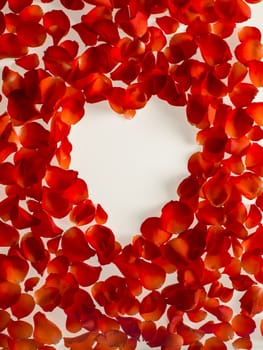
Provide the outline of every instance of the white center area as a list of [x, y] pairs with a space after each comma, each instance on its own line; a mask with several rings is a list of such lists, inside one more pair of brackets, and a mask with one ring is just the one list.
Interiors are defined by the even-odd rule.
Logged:
[[72, 127], [70, 139], [73, 146], [71, 168], [79, 171], [79, 176], [86, 180], [89, 187], [90, 197], [93, 201], [102, 205], [109, 215], [108, 225], [114, 232], [119, 240], [126, 243], [130, 241], [131, 236], [139, 232], [140, 225], [146, 217], [158, 215], [164, 203], [176, 197], [176, 190], [180, 180], [187, 176], [187, 161], [191, 153], [198, 149], [195, 140], [196, 128], [188, 124], [184, 107], [169, 106], [165, 101], [151, 99], [145, 108], [139, 111], [133, 119], [128, 120], [114, 113], [106, 103], [100, 103], [92, 105], [87, 105], [85, 115], [80, 122]]

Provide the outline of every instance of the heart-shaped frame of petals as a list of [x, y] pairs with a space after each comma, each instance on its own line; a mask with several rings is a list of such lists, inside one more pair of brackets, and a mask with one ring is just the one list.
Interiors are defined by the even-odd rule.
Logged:
[[[2, 98], [7, 101], [7, 108], [0, 118], [0, 182], [4, 195], [0, 202], [0, 297], [0, 349], [54, 350], [62, 339], [66, 349], [135, 350], [139, 341], [151, 348], [201, 350], [252, 349], [252, 332], [263, 332], [263, 322], [259, 319], [263, 309], [263, 229], [261, 224], [263, 204], [263, 147], [259, 144], [263, 137], [263, 102], [254, 101], [259, 89], [263, 84], [263, 71], [261, 33], [256, 27], [244, 26], [238, 32], [239, 43], [232, 51], [227, 40], [234, 32], [237, 23], [246, 22], [252, 14], [249, 5], [260, 1], [245, 0], [59, 0], [52, 10], [45, 10], [46, 3], [52, 4], [53, 0], [0, 0], [0, 59], [13, 59], [19, 70], [4, 67], [2, 77]], [[197, 142], [203, 147], [188, 160], [189, 176], [180, 183], [177, 190], [178, 198], [169, 202], [162, 208], [160, 216], [147, 218], [141, 225], [141, 234], [134, 237], [131, 243], [122, 247], [106, 224], [107, 214], [101, 205], [97, 205], [89, 198], [87, 185], [70, 166], [71, 145], [68, 139], [71, 127], [85, 116], [84, 103], [95, 103], [106, 100], [114, 111], [128, 118], [134, 117], [136, 110], [144, 107], [153, 94], [175, 106], [186, 106], [187, 121], [198, 129]], [[72, 336], [65, 336], [50, 316], [58, 308], [65, 314], [65, 327]], [[103, 265], [115, 264], [120, 274], [100, 279]], [[68, 217], [72, 224], [66, 231], [60, 228], [59, 221]], [[81, 14], [79, 22], [72, 24], [69, 13]], [[239, 309], [232, 310], [231, 299], [238, 297]], [[74, 31], [79, 40], [66, 39], [69, 31]], [[41, 55], [38, 50], [47, 40], [51, 42]], [[172, 275], [174, 284], [165, 283], [167, 275]], [[183, 24], [184, 31], [177, 30]]]

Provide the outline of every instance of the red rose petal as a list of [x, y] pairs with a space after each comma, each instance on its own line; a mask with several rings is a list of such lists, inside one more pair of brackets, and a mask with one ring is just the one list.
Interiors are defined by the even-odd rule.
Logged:
[[263, 188], [262, 187], [262, 181], [258, 176], [251, 172], [245, 172], [241, 175], [233, 178], [232, 181], [233, 183], [241, 194], [245, 196], [246, 198], [251, 199], [258, 197], [262, 192]]
[[231, 323], [232, 323], [233, 330], [235, 331], [237, 335], [246, 337], [254, 331], [256, 327], [254, 320], [249, 317], [245, 315], [240, 314], [238, 315], [237, 315], [233, 318]]
[[141, 227], [141, 232], [143, 236], [143, 237], [152, 242], [156, 245], [159, 246], [168, 241], [172, 234], [166, 231], [161, 229], [161, 224], [160, 219], [156, 217], [146, 219], [142, 224]]
[[255, 27], [249, 26], [245, 26], [241, 28], [238, 33], [238, 37], [241, 42], [246, 40], [249, 39], [261, 40], [261, 33], [259, 29]]
[[98, 204], [96, 210], [95, 215], [95, 219], [96, 223], [102, 225], [106, 223], [108, 218], [108, 214], [106, 212], [102, 207], [100, 204]]
[[13, 316], [17, 317], [19, 319], [23, 318], [31, 314], [34, 309], [35, 305], [35, 302], [32, 296], [29, 294], [22, 293], [19, 298], [15, 304], [11, 306], [11, 309]]
[[249, 105], [252, 101], [258, 92], [258, 90], [254, 85], [245, 83], [238, 83], [234, 88], [229, 95], [230, 98], [232, 103], [237, 107], [244, 107]]
[[242, 338], [237, 338], [232, 344], [235, 349], [252, 349], [252, 343], [250, 339], [246, 337]]
[[37, 55], [37, 54], [32, 53], [34, 54], [29, 54], [20, 58], [16, 59], [15, 61], [17, 65], [27, 70], [32, 70], [38, 67], [39, 63], [39, 59]]
[[95, 207], [92, 201], [88, 200], [85, 201], [80, 203], [72, 209], [71, 213], [70, 214], [70, 218], [76, 225], [80, 226], [85, 225], [91, 222], [95, 217]]
[[32, 5], [27, 6], [19, 13], [19, 17], [20, 17], [22, 21], [28, 21], [39, 22], [43, 16], [43, 12], [42, 8], [38, 5], [36, 5], [32, 4]]
[[47, 188], [49, 187], [44, 187], [43, 190], [43, 197], [42, 201], [43, 209], [47, 211], [48, 213], [56, 218], [61, 218], [66, 216], [70, 211], [72, 206], [68, 199], [64, 196], [62, 192], [58, 190]]
[[41, 147], [41, 145], [48, 145], [49, 137], [49, 132], [44, 127], [39, 124], [35, 122], [31, 122], [33, 123], [28, 123], [24, 125], [23, 126], [20, 130], [20, 133], [19, 138], [21, 143], [24, 147], [29, 148], [35, 149], [36, 148]]
[[20, 286], [18, 284], [12, 283], [8, 281], [1, 281], [0, 284], [0, 306], [2, 309], [6, 309], [15, 304], [19, 299], [21, 292]]
[[66, 14], [61, 10], [51, 10], [53, 11], [46, 12], [43, 17], [43, 25], [47, 33], [52, 36], [54, 44], [55, 45], [67, 34], [70, 28], [70, 21]]
[[195, 307], [197, 301], [195, 295], [198, 291], [195, 291], [190, 288], [184, 287], [179, 284], [174, 284], [168, 286], [163, 289], [162, 294], [163, 297], [167, 304], [175, 306], [177, 310], [185, 311], [189, 311]]
[[117, 254], [118, 249], [116, 246], [114, 235], [112, 231], [108, 228], [104, 226], [100, 225], [93, 225], [87, 229], [85, 233], [85, 237], [88, 243], [96, 250], [100, 264], [104, 265], [110, 263], [115, 255]]
[[36, 286], [40, 279], [39, 277], [30, 277], [32, 278], [28, 278], [25, 282], [24, 284], [25, 290], [25, 292], [32, 291], [35, 286]]
[[179, 233], [185, 230], [190, 226], [192, 222], [194, 217], [192, 212], [191, 210], [185, 203], [177, 201], [171, 201], [163, 207], [162, 211], [161, 220], [161, 226], [164, 230], [169, 232], [172, 233]]
[[43, 58], [43, 60], [45, 64], [46, 69], [50, 71], [53, 74], [61, 77], [65, 79], [67, 79], [68, 75], [69, 75], [72, 68], [73, 60], [67, 50], [62, 47], [58, 46], [49, 46], [45, 52]]
[[101, 271], [101, 267], [93, 266], [81, 262], [77, 262], [77, 263], [72, 264], [70, 268], [70, 271], [74, 276], [78, 282], [81, 286], [88, 286], [94, 284], [99, 278]]
[[88, 245], [83, 232], [78, 228], [77, 227], [73, 227], [64, 232], [61, 243], [63, 253], [69, 260], [74, 262], [83, 261], [89, 258], [94, 255], [94, 251]]
[[210, 179], [203, 185], [202, 189], [206, 198], [208, 199], [213, 206], [221, 206], [230, 198], [232, 187], [230, 181], [230, 177], [225, 174], [218, 172], [215, 176]]
[[151, 290], [160, 288], [163, 284], [165, 280], [165, 271], [159, 266], [152, 263], [150, 263], [141, 260], [138, 264], [139, 272], [139, 277], [143, 286], [147, 289]]
[[36, 118], [39, 114], [32, 100], [29, 96], [27, 96], [24, 90], [13, 90], [8, 96], [8, 107], [7, 105], [8, 112], [13, 120], [18, 124], [20, 124], [25, 123], [25, 122]]
[[243, 22], [249, 19], [251, 15], [250, 8], [245, 2], [241, 0], [233, 2], [229, 1], [220, 0], [216, 2], [215, 9], [219, 16], [225, 20], [230, 20], [234, 22]]
[[18, 25], [17, 30], [17, 37], [21, 45], [29, 47], [36, 47], [40, 46], [45, 42], [46, 36], [46, 32], [43, 26], [36, 22], [26, 21], [28, 22], [23, 22]]
[[263, 87], [263, 62], [254, 60], [256, 61], [249, 62], [249, 75], [252, 82], [254, 86], [259, 87]]
[[177, 63], [183, 60], [184, 60], [188, 59], [194, 55], [197, 49], [197, 47], [196, 43], [191, 35], [187, 33], [180, 33], [173, 35], [170, 41], [169, 46], [165, 51], [165, 54], [167, 58], [170, 63]]
[[206, 35], [202, 35], [198, 40], [198, 45], [200, 49], [202, 55], [206, 63], [212, 66], [223, 63], [229, 61], [232, 57], [231, 51], [230, 50], [227, 44], [223, 39], [216, 35], [211, 33], [210, 33]]
[[208, 338], [204, 343], [204, 350], [227, 350], [227, 348], [223, 341], [216, 337], [210, 337], [212, 338]]
[[[263, 294], [262, 290], [259, 286], [253, 285], [247, 289], [245, 293], [240, 300], [241, 306], [242, 309], [246, 311], [248, 315], [252, 317], [257, 314], [262, 312], [263, 308]], [[254, 322], [252, 319], [250, 320]]]
[[235, 50], [234, 50], [236, 57], [241, 63], [245, 65], [249, 65], [251, 63], [255, 60], [260, 60], [262, 57], [262, 45], [260, 41], [252, 38], [243, 41], [240, 45], [236, 46]]
[[[0, 310], [0, 331], [2, 332], [8, 325], [11, 319], [11, 318], [8, 312], [4, 310]], [[0, 340], [0, 344], [1, 346], [1, 342]]]
[[235, 109], [237, 110], [233, 110], [230, 114], [226, 123], [226, 132], [229, 136], [238, 137], [242, 136], [248, 133], [252, 126], [253, 122], [253, 120], [249, 115], [244, 109]]
[[40, 312], [39, 312], [34, 315], [34, 336], [35, 340], [39, 342], [41, 344], [56, 344], [61, 340], [62, 336], [62, 334], [58, 327], [52, 322], [46, 318], [46, 316]]
[[229, 73], [228, 78], [228, 86], [230, 90], [231, 92], [232, 90], [236, 84], [240, 83], [246, 75], [248, 70], [246, 66], [239, 62], [235, 62], [232, 66]]
[[8, 328], [7, 329], [10, 336], [11, 337], [16, 339], [17, 338], [24, 339], [28, 338], [32, 335], [33, 331], [33, 329], [32, 325], [24, 321], [20, 320], [16, 321], [12, 321], [8, 324]]
[[32, 0], [22, 0], [20, 1], [16, 0], [8, 0], [8, 5], [11, 11], [16, 12], [20, 12], [27, 6], [32, 5], [30, 4], [34, 1]]
[[40, 306], [45, 312], [50, 312], [54, 310], [60, 303], [61, 301], [61, 297], [58, 289], [54, 287], [47, 287], [43, 286], [34, 293], [34, 298], [36, 302], [36, 304]]
[[0, 222], [0, 246], [3, 247], [8, 247], [18, 243], [19, 239], [19, 232], [13, 227], [1, 221]]
[[164, 17], [160, 17], [156, 18], [156, 22], [163, 31], [167, 34], [171, 34], [177, 31], [177, 30], [179, 26], [179, 22], [175, 19], [168, 16], [162, 16]]
[[48, 113], [53, 111], [56, 105], [63, 96], [66, 90], [66, 87], [64, 82], [61, 78], [57, 77], [48, 77], [41, 80], [39, 86], [40, 91], [41, 95], [41, 100], [42, 104], [41, 111], [44, 112]]
[[78, 34], [80, 38], [86, 46], [87, 45], [95, 45], [97, 42], [97, 34], [92, 31], [85, 23], [81, 22], [81, 23], [74, 24], [72, 27]]
[[60, 168], [56, 166], [49, 166], [47, 169], [45, 179], [47, 183], [47, 185], [51, 188], [59, 190], [63, 190], [69, 187], [76, 181], [77, 177], [77, 171], [69, 170], [65, 170]]

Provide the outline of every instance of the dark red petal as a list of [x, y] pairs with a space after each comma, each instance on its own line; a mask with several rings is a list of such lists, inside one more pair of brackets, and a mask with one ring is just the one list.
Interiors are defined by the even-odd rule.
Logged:
[[39, 59], [37, 55], [37, 54], [32, 53], [34, 54], [29, 54], [20, 58], [16, 59], [15, 61], [17, 65], [27, 70], [31, 70], [37, 68], [39, 64]]
[[43, 190], [43, 194], [42, 203], [43, 209], [49, 213], [51, 215], [56, 218], [61, 218], [66, 216], [70, 211], [72, 206], [68, 199], [64, 196], [62, 192], [58, 190], [47, 188], [49, 187], [44, 187]]
[[61, 0], [62, 5], [71, 10], [79, 10], [83, 9], [84, 5], [83, 1], [81, 0]]
[[159, 218], [155, 217], [150, 217], [152, 218], [148, 218], [142, 223], [141, 228], [141, 232], [143, 236], [143, 237], [152, 242], [156, 245], [159, 246], [168, 241], [172, 234], [166, 231], [161, 229], [161, 222]]
[[144, 297], [140, 305], [140, 313], [144, 320], [149, 321], [157, 321], [163, 314], [165, 310], [166, 306], [163, 298], [159, 292], [155, 291], [154, 291]]
[[[0, 310], [0, 331], [2, 332], [7, 326], [10, 321], [11, 318], [8, 312], [4, 310]], [[1, 342], [0, 344], [1, 346]]]
[[84, 234], [80, 229], [76, 227], [73, 227], [64, 232], [61, 243], [63, 253], [69, 260], [74, 262], [83, 261], [89, 258], [94, 255], [94, 251], [90, 248], [86, 241]]
[[257, 314], [262, 312], [263, 310], [263, 292], [261, 287], [255, 285], [251, 285], [247, 290], [240, 300], [241, 308], [246, 311], [248, 315], [252, 317]]
[[77, 177], [77, 171], [69, 170], [65, 170], [60, 168], [56, 166], [49, 166], [47, 169], [45, 179], [49, 187], [54, 189], [63, 190], [69, 187], [76, 181]]
[[216, 12], [220, 17], [221, 18], [225, 20], [230, 20], [233, 22], [243, 22], [249, 19], [251, 15], [250, 8], [243, 0], [233, 2], [229, 1], [220, 0], [216, 2], [215, 8]]
[[166, 34], [170, 34], [175, 33], [179, 26], [179, 22], [175, 19], [171, 17], [167, 16], [162, 16], [164, 17], [160, 17], [156, 18], [156, 22], [159, 26], [165, 33]]
[[77, 263], [72, 264], [70, 268], [70, 272], [73, 274], [77, 281], [81, 286], [86, 286], [93, 285], [99, 278], [101, 271], [101, 267], [93, 266], [81, 262], [77, 262]]
[[32, 100], [29, 96], [27, 96], [24, 90], [13, 90], [8, 96], [8, 104], [7, 109], [10, 116], [15, 122], [16, 123], [21, 125], [21, 124], [26, 122], [27, 121], [37, 118], [39, 114]]
[[48, 70], [53, 74], [59, 76], [60, 76], [66, 80], [72, 68], [73, 60], [71, 56], [68, 52], [67, 50], [62, 47], [58, 46], [49, 46], [45, 52], [43, 58], [44, 63], [47, 70]]
[[104, 226], [100, 225], [93, 225], [87, 229], [85, 233], [85, 237], [88, 243], [95, 249], [98, 256], [99, 262], [102, 264], [106, 264], [110, 263], [116, 254], [117, 253], [116, 249], [115, 238], [113, 232], [108, 228]]
[[29, 47], [36, 47], [40, 46], [45, 42], [46, 36], [46, 32], [43, 26], [36, 22], [32, 22], [26, 21], [28, 22], [23, 22], [17, 26], [17, 37], [21, 45]]
[[251, 205], [249, 210], [248, 215], [246, 219], [245, 224], [247, 228], [252, 228], [259, 225], [261, 223], [262, 217], [262, 213], [259, 208], [255, 205]]
[[70, 214], [70, 218], [76, 225], [80, 226], [85, 225], [91, 222], [95, 217], [95, 207], [92, 201], [91, 200], [87, 200], [78, 204], [71, 210]]
[[48, 145], [49, 137], [49, 132], [44, 127], [39, 124], [35, 122], [31, 122], [33, 123], [28, 123], [22, 126], [20, 130], [19, 138], [22, 145], [27, 148], [31, 148], [34, 149], [39, 147], [42, 145]]
[[166, 304], [175, 306], [177, 310], [185, 311], [189, 311], [194, 308], [197, 302], [196, 295], [199, 292], [194, 290], [193, 289], [182, 286], [179, 284], [174, 284], [166, 287], [162, 290], [162, 297], [163, 295], [165, 302], [166, 300]]
[[16, 0], [8, 0], [8, 5], [11, 11], [16, 12], [20, 12], [27, 6], [32, 5], [30, 4], [34, 1], [32, 0], [22, 0], [20, 1]]
[[200, 49], [202, 55], [207, 64], [214, 66], [228, 61], [232, 58], [232, 56], [231, 52], [227, 44], [223, 39], [216, 35], [211, 33], [209, 33], [209, 34], [201, 36], [198, 40], [198, 45]]
[[43, 23], [44, 27], [48, 34], [52, 36], [54, 44], [56, 45], [68, 32], [70, 28], [70, 21], [66, 14], [61, 10], [51, 10], [53, 11], [46, 12], [43, 17]]
[[54, 109], [56, 105], [63, 96], [66, 91], [66, 87], [64, 82], [61, 78], [57, 77], [48, 77], [43, 79], [42, 79], [39, 85], [40, 92], [41, 96], [42, 107], [41, 108], [41, 112], [45, 112], [48, 113], [53, 112]]
[[21, 289], [19, 285], [17, 284], [6, 281], [1, 281], [0, 284], [0, 306], [2, 309], [6, 309], [14, 305], [19, 299], [21, 293]]
[[19, 319], [23, 318], [31, 314], [34, 309], [35, 305], [35, 302], [33, 298], [30, 294], [22, 293], [19, 298], [15, 304], [11, 306], [11, 311], [13, 315], [14, 316]]
[[81, 23], [74, 24], [72, 27], [78, 34], [80, 38], [86, 46], [87, 45], [95, 45], [97, 42], [97, 34], [91, 31], [88, 26], [84, 23], [81, 22]]
[[237, 109], [232, 111], [229, 115], [226, 124], [225, 128], [226, 132], [229, 136], [236, 137], [240, 137], [248, 133], [250, 130], [252, 126], [253, 122], [253, 120], [249, 115], [244, 109], [238, 109], [240, 108]]
[[252, 82], [254, 86], [259, 87], [263, 87], [263, 62], [254, 60], [255, 61], [250, 62], [249, 65], [249, 75]]
[[185, 203], [177, 201], [171, 201], [162, 208], [161, 222], [161, 226], [164, 230], [169, 232], [172, 233], [179, 233], [187, 229], [191, 224], [194, 218], [193, 212], [192, 211]]
[[197, 50], [197, 46], [195, 41], [191, 35], [187, 33], [179, 33], [172, 36], [172, 37], [170, 41], [169, 46], [165, 51], [165, 54], [169, 62], [173, 63], [177, 63], [183, 60], [185, 60], [193, 56]]
[[13, 227], [1, 221], [0, 222], [0, 246], [3, 247], [9, 247], [19, 242], [19, 234], [17, 230]]
[[41, 279], [38, 277], [30, 277], [32, 278], [28, 278], [25, 282], [24, 284], [25, 288], [25, 292], [32, 291], [39, 281]]
[[[8, 96], [10, 92], [11, 92], [18, 89], [22, 89], [24, 86], [24, 81], [21, 75], [18, 73], [10, 69], [6, 66], [3, 70], [2, 75], [3, 82], [2, 83], [2, 90], [6, 97], [7, 96]], [[1, 118], [3, 123], [3, 115]]]

